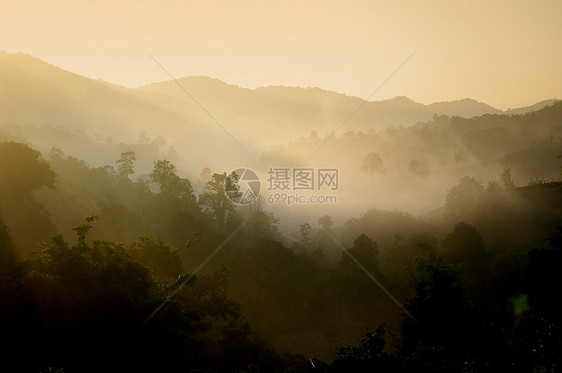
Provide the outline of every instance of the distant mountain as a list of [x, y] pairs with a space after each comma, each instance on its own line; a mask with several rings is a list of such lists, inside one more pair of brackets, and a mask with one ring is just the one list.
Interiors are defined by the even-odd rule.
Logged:
[[512, 109], [509, 109], [504, 112], [505, 114], [512, 115], [522, 114], [530, 112], [539, 110], [558, 101], [560, 101], [556, 99], [551, 99], [547, 100], [541, 101], [533, 105], [525, 107]]
[[[351, 114], [363, 102], [361, 98], [315, 88], [305, 88], [281, 86], [273, 86], [263, 87], [252, 90], [225, 83], [219, 80], [203, 76], [184, 77], [176, 80], [203, 104], [215, 104], [222, 108], [227, 108], [230, 113], [246, 117], [250, 122], [255, 121], [262, 123], [261, 119], [266, 119], [270, 123], [277, 123], [285, 129], [285, 133], [293, 136], [305, 135], [314, 130], [322, 134], [335, 128]], [[345, 129], [366, 131], [371, 128], [380, 129], [390, 126], [410, 126], [418, 122], [429, 120], [435, 115], [457, 116], [467, 118], [489, 114], [503, 114], [506, 113], [489, 105], [469, 98], [453, 101], [423, 105], [403, 96], [381, 101], [369, 101], [358, 111]], [[178, 98], [185, 98], [185, 93], [171, 80], [147, 85], [139, 88], [140, 90], [156, 92]], [[556, 100], [547, 100], [528, 107], [510, 110], [508, 114], [520, 114], [540, 109]], [[303, 132], [307, 127], [308, 133]]]
[[0, 124], [50, 124], [57, 126], [69, 127], [77, 130], [94, 132], [99, 131], [106, 135], [118, 137], [121, 133], [126, 136], [132, 135], [136, 137], [141, 128], [148, 130], [161, 128], [162, 124], [183, 126], [187, 114], [202, 117], [195, 109], [192, 113], [186, 113], [185, 102], [178, 102], [162, 96], [127, 88], [99, 80], [95, 80], [71, 73], [32, 57], [21, 53], [11, 54], [0, 52]]
[[[363, 99], [317, 88], [304, 88], [280, 86], [269, 86], [251, 90], [228, 84], [213, 78], [198, 76], [178, 79], [179, 83], [202, 103], [216, 103], [221, 107], [227, 107], [229, 112], [248, 117], [251, 113], [254, 121], [261, 123], [265, 116], [268, 122], [272, 121], [283, 127], [291, 137], [305, 135], [314, 130], [322, 134], [335, 128], [349, 116], [357, 107], [363, 103]], [[369, 101], [356, 113], [346, 129], [366, 131], [371, 128], [380, 129], [390, 126], [409, 126], [421, 121], [430, 120], [435, 114], [464, 117], [468, 118], [488, 113], [498, 114], [502, 111], [471, 99], [423, 105], [405, 97], [397, 97], [393, 99], [378, 101]], [[185, 93], [174, 82], [167, 81], [151, 84], [138, 88], [142, 90], [156, 92], [178, 98], [185, 98]], [[309, 128], [308, 132], [303, 133], [303, 128]]]
[[484, 103], [468, 98], [460, 100], [447, 102], [440, 102], [427, 105], [427, 107], [437, 115], [460, 116], [460, 117], [469, 118], [476, 116], [480, 116], [484, 114], [501, 114], [502, 111]]
[[[132, 89], [85, 77], [68, 72], [25, 54], [11, 54], [0, 52], [0, 125], [31, 125], [40, 126], [47, 125], [81, 134], [87, 134], [98, 141], [136, 142], [140, 132], [145, 130], [152, 138], [161, 135], [169, 145], [174, 145], [183, 158], [190, 159], [198, 156], [195, 145], [213, 152], [230, 154], [236, 147], [194, 102], [184, 99], [180, 100], [156, 93]], [[73, 154], [97, 164], [105, 161], [103, 153], [89, 157], [81, 153], [79, 148]], [[73, 143], [54, 142], [50, 144], [41, 143], [41, 149], [57, 146], [66, 150], [73, 147]], [[28, 139], [33, 143], [44, 142], [44, 138]]]
[[[161, 134], [168, 145], [173, 145], [181, 157], [210, 165], [217, 159], [230, 159], [239, 163], [249, 158], [224, 130], [234, 137], [250, 152], [257, 156], [274, 144], [284, 144], [315, 131], [321, 136], [333, 130], [346, 120], [364, 100], [360, 98], [315, 88], [302, 88], [279, 86], [270, 86], [251, 90], [206, 77], [188, 77], [177, 80], [220, 124], [221, 128], [173, 81], [164, 81], [133, 89], [73, 74], [29, 55], [0, 52], [0, 125], [49, 125], [82, 134], [88, 134], [98, 141], [118, 141], [135, 142], [140, 132], [145, 131], [153, 137]], [[372, 128], [378, 130], [391, 126], [411, 126], [421, 121], [429, 121], [435, 114], [469, 118], [487, 113], [498, 114], [502, 112], [488, 105], [469, 99], [423, 105], [403, 96], [388, 100], [366, 102], [341, 131], [367, 131]], [[524, 108], [509, 110], [510, 114], [523, 113], [546, 105], [549, 101]], [[42, 147], [62, 145], [53, 143]]]

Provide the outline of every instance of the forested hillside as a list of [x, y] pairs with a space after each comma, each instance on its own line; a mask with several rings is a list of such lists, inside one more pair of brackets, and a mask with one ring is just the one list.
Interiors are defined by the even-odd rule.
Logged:
[[[553, 301], [556, 267], [560, 259], [560, 217], [562, 184], [536, 179], [522, 187], [513, 182], [508, 166], [486, 185], [466, 175], [445, 193], [443, 208], [423, 217], [395, 210], [368, 209], [338, 226], [328, 214], [302, 223], [295, 241], [288, 240], [279, 230], [279, 220], [262, 200], [237, 208], [223, 193], [227, 174], [203, 172], [198, 179], [183, 178], [170, 160], [154, 160], [151, 172], [135, 177], [136, 152], [126, 150], [111, 164], [96, 168], [55, 148], [44, 156], [24, 143], [5, 142], [0, 145], [2, 295], [1, 300], [3, 330], [12, 342], [4, 364], [34, 371], [52, 368], [74, 371], [157, 367], [172, 371], [189, 369], [239, 371], [255, 366], [264, 371], [307, 370], [313, 365], [327, 371], [384, 369], [409, 371], [420, 366], [433, 371], [534, 370], [555, 369], [560, 341], [558, 308]], [[189, 275], [211, 256], [202, 273]], [[384, 290], [368, 278], [364, 270], [383, 284]], [[240, 233], [228, 240], [238, 226]], [[403, 306], [395, 304], [387, 291]]]

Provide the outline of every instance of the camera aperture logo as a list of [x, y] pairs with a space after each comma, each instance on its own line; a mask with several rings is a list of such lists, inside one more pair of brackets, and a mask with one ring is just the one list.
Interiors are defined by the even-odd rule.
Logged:
[[224, 188], [226, 196], [236, 205], [245, 205], [251, 203], [259, 197], [261, 186], [261, 182], [259, 177], [256, 172], [248, 168], [238, 168], [229, 173], [225, 180]]
[[[266, 189], [269, 193], [263, 199], [269, 204], [281, 204], [285, 205], [306, 204], [338, 204], [338, 197], [333, 194], [325, 194], [325, 191], [337, 191], [339, 187], [339, 169], [333, 168], [289, 167], [271, 167], [266, 171], [267, 179]], [[245, 205], [254, 201], [260, 196], [261, 182], [257, 173], [250, 169], [241, 167], [229, 173], [225, 180], [224, 190], [228, 198], [236, 205]]]

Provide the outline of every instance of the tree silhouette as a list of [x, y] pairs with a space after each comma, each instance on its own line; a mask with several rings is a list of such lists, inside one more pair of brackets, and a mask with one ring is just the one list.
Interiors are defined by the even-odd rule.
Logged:
[[406, 307], [417, 320], [413, 320], [407, 315], [403, 315], [400, 325], [402, 339], [400, 347], [403, 352], [410, 353], [423, 346], [446, 346], [452, 348], [459, 348], [465, 337], [462, 331], [468, 325], [463, 325], [463, 321], [466, 316], [466, 308], [464, 296], [464, 288], [456, 273], [446, 267], [440, 268], [428, 267], [429, 281], [421, 281], [416, 284], [416, 296], [406, 301]]
[[486, 201], [486, 192], [484, 188], [476, 179], [465, 176], [460, 179], [459, 183], [451, 188], [446, 195], [445, 211], [449, 218], [455, 220], [472, 219], [475, 215], [480, 214], [485, 210], [483, 208]]
[[119, 165], [118, 168], [118, 174], [123, 178], [127, 178], [134, 173], [134, 162], [136, 158], [135, 152], [131, 151], [122, 152], [120, 158], [115, 162]]
[[23, 144], [12, 142], [7, 143], [0, 143], [0, 195], [10, 196], [12, 198], [20, 198], [27, 197], [32, 190], [42, 187], [53, 188], [56, 175], [50, 168], [47, 162], [42, 159], [41, 153]]
[[385, 170], [383, 165], [383, 161], [380, 154], [374, 152], [370, 152], [364, 158], [361, 165], [361, 169], [369, 173], [372, 180], [372, 175], [376, 172], [380, 174], [384, 174]]
[[384, 351], [386, 330], [383, 326], [379, 326], [374, 332], [367, 329], [366, 333], [361, 338], [359, 346], [348, 346], [341, 348], [336, 358], [331, 365], [332, 371], [337, 372], [393, 372], [400, 371], [399, 361]]
[[161, 195], [181, 200], [188, 203], [195, 203], [195, 198], [192, 186], [189, 180], [178, 176], [176, 168], [172, 163], [167, 160], [159, 160], [154, 162], [154, 167], [150, 175], [152, 181], [158, 185], [160, 190]]
[[332, 218], [328, 215], [325, 215], [320, 218], [319, 218], [318, 222], [322, 228], [331, 233], [332, 229], [333, 222]]
[[[377, 243], [370, 238], [366, 234], [361, 234], [354, 240], [353, 247], [347, 251], [372, 274], [378, 272], [378, 262], [377, 258], [378, 254]], [[359, 272], [360, 270], [350, 257], [346, 253], [342, 253], [342, 258], [339, 265], [342, 270], [347, 271]]]
[[92, 214], [92, 216], [86, 217], [85, 219], [85, 223], [83, 223], [72, 229], [76, 232], [77, 236], [77, 246], [80, 247], [86, 246], [86, 238], [88, 234], [92, 227], [93, 227], [91, 223], [100, 218]]
[[51, 169], [48, 163], [43, 160], [40, 153], [24, 144], [11, 142], [7, 143], [0, 143], [0, 205], [3, 209], [3, 218], [10, 226], [14, 246], [22, 253], [28, 253], [37, 248], [36, 244], [44, 237], [55, 233], [55, 228], [48, 213], [43, 206], [35, 201], [32, 191], [42, 188], [53, 189], [56, 175]]
[[215, 223], [217, 228], [222, 231], [226, 223], [229, 214], [234, 214], [234, 206], [232, 200], [227, 196], [227, 192], [237, 192], [239, 188], [237, 183], [237, 179], [233, 180], [231, 177], [227, 177], [226, 173], [219, 174], [215, 173], [207, 183], [205, 187], [205, 192], [200, 195], [199, 199], [199, 203], [205, 207], [211, 214]]
[[442, 242], [443, 247], [446, 249], [445, 253], [447, 257], [452, 263], [457, 264], [464, 262], [476, 263], [486, 259], [486, 254], [482, 240], [482, 237], [474, 227], [466, 223], [462, 222], [455, 225], [452, 232], [449, 233]]
[[6, 267], [13, 265], [16, 261], [16, 254], [13, 245], [12, 240], [9, 233], [8, 227], [0, 219], [0, 271]]
[[298, 242], [298, 247], [304, 250], [310, 249], [312, 245], [310, 234], [312, 229], [310, 225], [307, 223], [303, 223], [299, 228], [300, 238]]
[[516, 188], [515, 185], [512, 180], [511, 173], [511, 168], [509, 167], [505, 167], [501, 175], [501, 183], [504, 189], [508, 190], [512, 190]]
[[332, 228], [334, 222], [329, 215], [324, 215], [318, 219], [318, 223], [321, 228], [316, 234], [313, 241], [315, 246], [317, 247], [316, 252], [316, 256], [321, 259], [326, 254], [334, 257], [341, 251], [335, 247], [333, 240], [329, 235], [333, 233]]

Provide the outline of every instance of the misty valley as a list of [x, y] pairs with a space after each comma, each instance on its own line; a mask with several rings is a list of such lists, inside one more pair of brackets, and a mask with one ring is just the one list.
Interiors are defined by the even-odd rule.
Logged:
[[132, 89], [74, 74], [25, 54], [0, 52], [0, 325], [3, 341], [0, 370], [34, 372], [483, 372], [559, 372], [562, 310], [558, 276], [562, 259], [562, 101], [550, 100], [503, 111], [472, 99], [422, 105], [406, 97], [374, 102], [322, 89], [276, 86], [248, 89], [203, 76], [164, 81]]

